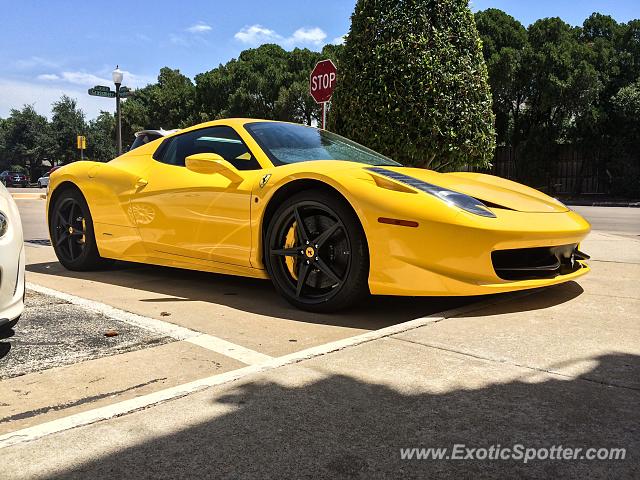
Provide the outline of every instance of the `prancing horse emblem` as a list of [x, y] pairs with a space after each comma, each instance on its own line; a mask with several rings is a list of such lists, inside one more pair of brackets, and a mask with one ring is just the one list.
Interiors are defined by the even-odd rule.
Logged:
[[271, 177], [271, 174], [267, 174], [263, 176], [259, 183], [260, 188], [263, 188]]

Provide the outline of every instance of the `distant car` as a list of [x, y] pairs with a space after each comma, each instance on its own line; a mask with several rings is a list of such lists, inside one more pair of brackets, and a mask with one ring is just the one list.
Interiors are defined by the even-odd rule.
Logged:
[[5, 171], [0, 174], [0, 182], [7, 187], [14, 187], [18, 186], [27, 187], [29, 184], [29, 178], [26, 174], [15, 172]]
[[45, 188], [48, 186], [49, 182], [49, 173], [46, 173], [46, 174], [39, 178], [38, 179], [37, 181], [39, 189], [40, 188]]
[[169, 130], [160, 129], [158, 130], [145, 130], [135, 133], [135, 139], [133, 143], [130, 148], [130, 151], [153, 141], [167, 136], [178, 131], [177, 129]]
[[0, 185], [0, 331], [11, 329], [17, 322], [23, 311], [24, 305], [25, 281], [25, 256], [23, 246], [23, 234], [20, 217], [15, 202], [4, 186]]

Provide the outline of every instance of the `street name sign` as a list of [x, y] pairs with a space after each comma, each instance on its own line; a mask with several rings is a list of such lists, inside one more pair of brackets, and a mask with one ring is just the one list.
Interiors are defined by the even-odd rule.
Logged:
[[116, 97], [116, 93], [114, 91], [108, 90], [107, 91], [103, 90], [98, 90], [97, 91], [95, 87], [89, 89], [88, 92], [89, 95], [103, 97], [111, 98], [115, 98]]

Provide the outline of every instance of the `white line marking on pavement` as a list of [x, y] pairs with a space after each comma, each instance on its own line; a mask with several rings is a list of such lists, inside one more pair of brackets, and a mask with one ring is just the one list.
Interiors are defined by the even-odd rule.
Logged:
[[75, 414], [9, 433], [0, 436], [0, 449], [24, 442], [32, 441], [48, 435], [120, 416], [164, 402], [186, 396], [204, 389], [238, 380], [249, 375], [264, 372], [351, 347], [418, 328], [428, 324], [480, 309], [486, 306], [499, 303], [533, 293], [533, 291], [525, 291], [503, 296], [498, 299], [490, 299], [387, 327], [348, 338], [313, 347], [280, 357], [225, 373], [212, 376], [99, 408]]
[[216, 337], [160, 320], [132, 313], [98, 302], [90, 300], [31, 283], [26, 284], [27, 289], [46, 295], [51, 296], [78, 306], [90, 311], [104, 315], [110, 318], [179, 340], [183, 340], [250, 365], [261, 363], [269, 360], [273, 357], [261, 353]]
[[186, 341], [191, 343], [235, 359], [240, 361], [248, 365], [252, 365], [262, 363], [272, 359], [273, 357], [238, 345], [227, 341], [223, 339], [206, 334], [202, 334], [186, 339]]

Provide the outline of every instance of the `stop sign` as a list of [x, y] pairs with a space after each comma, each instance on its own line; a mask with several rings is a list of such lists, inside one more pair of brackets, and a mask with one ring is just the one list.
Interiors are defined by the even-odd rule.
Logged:
[[336, 84], [336, 80], [337, 68], [331, 60], [327, 59], [317, 63], [310, 75], [310, 93], [311, 95], [317, 103], [322, 103], [327, 102], [330, 100]]

